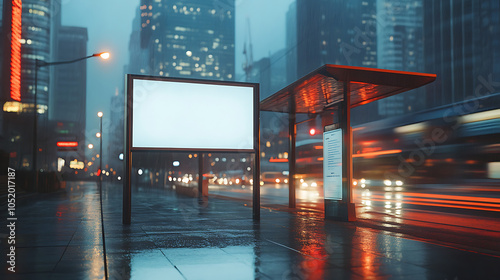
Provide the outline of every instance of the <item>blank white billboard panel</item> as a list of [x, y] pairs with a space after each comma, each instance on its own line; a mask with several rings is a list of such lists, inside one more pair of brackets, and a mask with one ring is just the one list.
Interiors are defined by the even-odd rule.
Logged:
[[179, 81], [165, 81], [142, 79], [133, 79], [132, 136], [132, 148], [188, 149], [219, 150], [254, 150], [254, 88], [250, 86], [240, 86], [196, 83]]

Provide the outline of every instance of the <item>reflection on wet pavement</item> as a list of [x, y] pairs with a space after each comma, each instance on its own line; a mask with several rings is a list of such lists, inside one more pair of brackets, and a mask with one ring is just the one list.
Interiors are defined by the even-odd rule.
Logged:
[[[105, 184], [103, 198], [106, 251], [109, 279], [389, 279], [500, 279], [500, 258], [468, 252], [403, 238], [383, 231], [360, 227], [350, 223], [324, 221], [321, 216], [313, 213], [298, 215], [278, 211], [262, 210], [261, 222], [254, 222], [251, 218], [251, 209], [242, 202], [211, 198], [207, 201], [181, 196], [164, 189], [143, 189], [132, 193], [132, 224], [128, 226], [121, 225], [122, 194], [120, 185]], [[23, 218], [18, 236], [18, 272], [14, 275], [8, 275], [3, 271], [1, 276], [15, 276], [11, 279], [104, 279], [104, 268], [98, 194], [95, 184], [87, 183], [58, 196], [45, 196], [19, 210], [19, 217]]]

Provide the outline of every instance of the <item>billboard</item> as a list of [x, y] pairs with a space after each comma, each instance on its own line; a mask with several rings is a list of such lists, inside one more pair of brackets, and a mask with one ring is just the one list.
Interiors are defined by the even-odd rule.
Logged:
[[128, 75], [128, 84], [132, 91], [128, 94], [131, 99], [131, 150], [147, 149], [217, 151], [235, 150], [240, 151], [255, 151], [255, 145], [256, 129], [255, 125], [258, 121], [258, 93], [257, 84], [207, 81]]

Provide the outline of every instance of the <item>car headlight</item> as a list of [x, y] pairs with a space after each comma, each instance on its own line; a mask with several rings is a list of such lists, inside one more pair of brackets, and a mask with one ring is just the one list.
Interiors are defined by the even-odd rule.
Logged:
[[403, 184], [403, 182], [399, 180], [395, 182], [397, 186], [402, 186]]
[[391, 186], [392, 184], [393, 183], [389, 180], [384, 180], [384, 184], [387, 186]]

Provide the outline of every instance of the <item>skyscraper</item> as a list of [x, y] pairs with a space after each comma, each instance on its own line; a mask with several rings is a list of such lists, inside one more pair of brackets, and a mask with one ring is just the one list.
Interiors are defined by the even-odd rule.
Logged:
[[427, 102], [430, 107], [453, 103], [465, 100], [472, 97], [479, 97], [494, 92], [500, 91], [500, 26], [499, 22], [500, 12], [500, 1], [496, 0], [475, 1], [469, 0], [460, 0], [448, 1], [430, 0], [424, 2], [424, 34], [425, 72], [438, 74], [435, 82], [427, 87]]
[[[72, 153], [62, 152], [58, 155], [69, 162], [75, 159], [79, 161], [83, 161], [85, 157], [84, 153], [86, 148], [85, 134], [86, 124], [86, 98], [87, 94], [86, 81], [86, 60], [74, 63], [59, 65], [52, 68], [54, 76], [51, 76], [51, 94], [49, 100], [49, 119], [54, 121], [49, 124], [56, 124], [54, 132], [46, 137], [49, 141], [48, 146], [55, 146], [56, 141], [74, 141], [78, 142], [78, 148], [77, 153]], [[54, 44], [57, 51], [54, 56], [55, 61], [68, 61], [87, 56], [87, 42], [88, 40], [87, 29], [82, 27], [60, 26]], [[50, 163], [56, 163], [56, 151], [51, 158], [47, 158]]]
[[[53, 93], [50, 99], [49, 114], [50, 119], [61, 121], [81, 122], [81, 130], [85, 130], [86, 100], [86, 60], [74, 63], [61, 65], [54, 67], [55, 72]], [[82, 27], [61, 26], [57, 35], [57, 53], [54, 58], [58, 61], [69, 61], [78, 58], [87, 56], [87, 42], [88, 40], [87, 29]]]
[[[377, 0], [377, 22], [380, 27], [377, 33], [377, 64], [379, 68], [404, 71], [420, 72], [424, 71], [423, 48], [423, 21], [422, 0]], [[425, 108], [425, 98], [422, 96], [424, 92], [422, 89], [418, 89], [378, 101], [378, 111], [381, 116], [389, 116], [400, 115], [407, 112]]]
[[297, 41], [296, 45], [297, 51], [297, 70], [299, 78], [326, 63], [356, 66], [377, 67], [376, 53], [377, 49], [376, 34], [377, 29], [376, 20], [376, 7], [374, 1], [314, 0], [297, 0]]
[[234, 0], [198, 0], [180, 1], [176, 0], [156, 1], [142, 0], [140, 5], [141, 17], [141, 47], [149, 49], [149, 62], [152, 72], [147, 74], [171, 77], [183, 77], [222, 80], [230, 80], [234, 78], [234, 45], [235, 33]]
[[[19, 1], [3, 1], [6, 8], [3, 17], [8, 14], [8, 21], [12, 20], [13, 16], [20, 15], [19, 23], [11, 22], [19, 25], [19, 30], [15, 29], [19, 34], [19, 39], [14, 40], [20, 44], [20, 54], [19, 58], [9, 51], [3, 56], [4, 62], [10, 60], [9, 65], [2, 63], [2, 71], [9, 72], [8, 79], [2, 81], [1, 101], [2, 101], [4, 132], [3, 138], [8, 140], [1, 145], [9, 154], [12, 167], [30, 170], [33, 166], [34, 148], [36, 143], [38, 156], [37, 165], [40, 169], [51, 170], [55, 165], [55, 146], [56, 136], [66, 137], [71, 133], [74, 140], [78, 140], [83, 147], [84, 143], [86, 91], [86, 70], [85, 63], [80, 63], [68, 65], [44, 66], [36, 67], [36, 61], [45, 62], [64, 61], [87, 56], [86, 49], [87, 36], [86, 29], [74, 27], [61, 27], [61, 0], [29, 0]], [[14, 70], [19, 70], [18, 98], [12, 96], [16, 91], [12, 86], [12, 74]], [[37, 103], [36, 113], [37, 117], [37, 137], [34, 139], [35, 91]], [[12, 13], [12, 8], [21, 8], [21, 13]], [[18, 67], [10, 62], [19, 62]], [[71, 131], [67, 131], [67, 127], [71, 127]], [[10, 35], [5, 33], [1, 37]]]
[[[144, 14], [144, 12], [140, 10], [138, 5], [136, 12], [136, 14], [132, 22], [132, 30], [129, 41], [129, 63], [126, 67], [125, 74], [151, 74], [152, 71], [150, 63], [148, 46], [150, 37], [147, 30], [140, 31], [144, 29], [141, 19], [143, 20], [142, 14]], [[142, 44], [146, 44], [145, 45], [143, 49]]]
[[[35, 88], [35, 60], [50, 61], [51, 47], [51, 1], [24, 0], [22, 4], [23, 8], [22, 22], [23, 26], [23, 30], [21, 42], [22, 46], [21, 75], [21, 102], [29, 105], [28, 109], [23, 106], [22, 111], [33, 111]], [[49, 82], [50, 68], [46, 67], [38, 68], [37, 87], [38, 112], [42, 118], [47, 118], [47, 114], [49, 93]]]
[[[31, 0], [17, 1], [4, 1], [2, 19], [4, 23], [2, 35], [3, 49], [1, 103], [3, 111], [3, 139], [8, 140], [2, 146], [10, 156], [10, 165], [15, 168], [24, 169], [31, 169], [33, 165], [32, 158], [34, 105], [35, 87], [35, 60], [49, 60], [51, 52], [51, 21], [52, 17], [51, 10], [52, 1], [39, 1]], [[45, 123], [47, 119], [50, 68], [38, 68], [38, 80], [37, 95], [38, 105], [36, 111], [39, 117], [40, 122]]]

